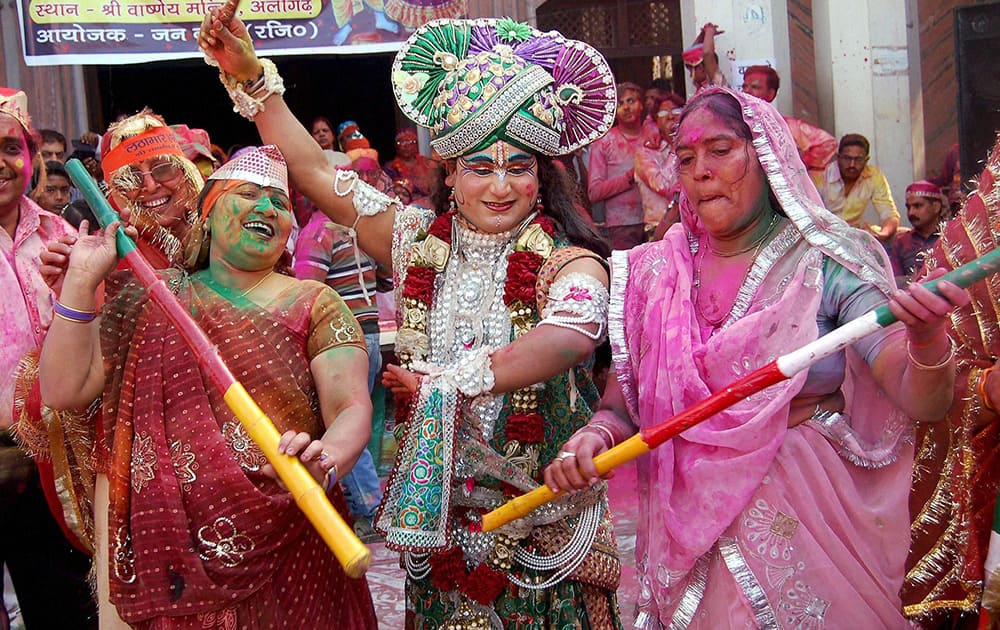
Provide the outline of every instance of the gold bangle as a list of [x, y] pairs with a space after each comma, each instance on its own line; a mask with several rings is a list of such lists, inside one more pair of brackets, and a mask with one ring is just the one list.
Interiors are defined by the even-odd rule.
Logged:
[[907, 355], [910, 362], [916, 369], [927, 371], [935, 371], [945, 368], [953, 359], [955, 355], [955, 344], [951, 337], [947, 337], [949, 345], [949, 349], [944, 358], [939, 363], [932, 365], [923, 364], [914, 358], [911, 351], [909, 339], [907, 341]]
[[53, 314], [57, 317], [65, 321], [75, 324], [88, 324], [92, 322], [96, 318], [84, 319], [75, 319], [62, 314], [62, 313], [53, 310]]

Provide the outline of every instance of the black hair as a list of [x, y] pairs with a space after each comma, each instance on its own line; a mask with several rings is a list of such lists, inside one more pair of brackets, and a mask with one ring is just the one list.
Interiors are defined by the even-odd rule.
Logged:
[[63, 163], [53, 160], [45, 161], [44, 165], [47, 176], [61, 176], [69, 180], [70, 178]]
[[40, 136], [42, 144], [50, 142], [57, 142], [63, 145], [64, 151], [69, 147], [65, 136], [58, 131], [50, 129], [40, 129], [38, 132]]

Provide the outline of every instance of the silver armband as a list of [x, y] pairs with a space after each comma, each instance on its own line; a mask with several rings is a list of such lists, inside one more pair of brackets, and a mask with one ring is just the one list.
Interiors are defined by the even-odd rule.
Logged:
[[[550, 287], [548, 299], [542, 313], [542, 318], [538, 325], [552, 325], [574, 330], [596, 341], [602, 340], [606, 333], [609, 302], [609, 294], [607, 289], [599, 280], [588, 274], [573, 272], [559, 278]], [[596, 324], [598, 329], [592, 333], [586, 326]]]
[[372, 216], [385, 211], [391, 206], [395, 206], [397, 210], [402, 210], [403, 204], [397, 199], [392, 198], [359, 179], [356, 172], [348, 170], [337, 170], [335, 174], [334, 191], [338, 196], [343, 197], [353, 193], [352, 201], [359, 218], [365, 216]]

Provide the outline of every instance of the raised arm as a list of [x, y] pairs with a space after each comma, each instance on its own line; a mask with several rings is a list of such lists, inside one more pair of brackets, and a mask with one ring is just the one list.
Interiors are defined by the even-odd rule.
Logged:
[[[111, 223], [103, 234], [87, 235], [87, 222], [82, 222], [78, 241], [72, 246], [68, 268], [56, 308], [61, 315], [54, 318], [44, 341], [39, 363], [39, 378], [42, 400], [46, 406], [60, 410], [84, 410], [102, 393], [105, 385], [105, 375], [99, 335], [100, 318], [93, 315], [96, 310], [96, 293], [105, 276], [113, 270], [117, 260], [115, 238], [118, 222]], [[135, 228], [130, 227], [127, 232], [135, 239]]]
[[391, 247], [395, 205], [389, 197], [384, 197], [383, 212], [358, 218], [354, 191], [368, 187], [347, 171], [339, 174], [329, 166], [321, 148], [289, 109], [282, 96], [283, 89], [273, 67], [265, 71], [265, 66], [257, 57], [245, 25], [236, 17], [225, 23], [219, 20], [217, 10], [212, 10], [204, 19], [199, 36], [199, 45], [206, 55], [213, 59], [230, 79], [230, 92], [247, 97], [247, 91], [262, 105], [252, 118], [264, 143], [276, 145], [285, 157], [291, 179], [296, 189], [303, 193], [321, 210], [339, 224], [356, 227], [360, 247], [383, 265], [391, 266]]

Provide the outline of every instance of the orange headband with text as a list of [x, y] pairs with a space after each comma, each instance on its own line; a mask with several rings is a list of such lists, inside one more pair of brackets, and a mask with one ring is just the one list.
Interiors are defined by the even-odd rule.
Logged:
[[184, 156], [174, 133], [169, 127], [153, 127], [136, 136], [124, 140], [105, 155], [102, 161], [102, 170], [106, 179], [120, 168], [154, 157], [166, 155]]

